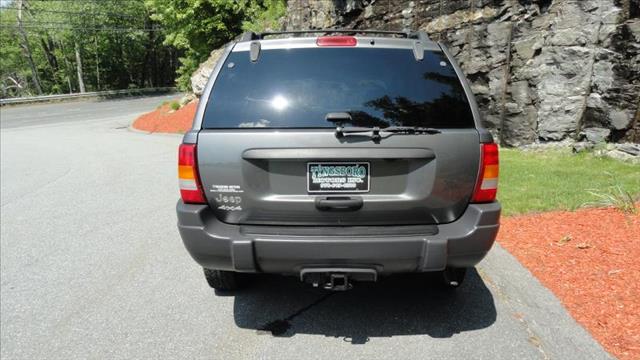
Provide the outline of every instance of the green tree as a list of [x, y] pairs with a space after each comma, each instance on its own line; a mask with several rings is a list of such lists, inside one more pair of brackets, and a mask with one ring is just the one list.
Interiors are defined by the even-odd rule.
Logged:
[[18, 41], [16, 41], [19, 36], [17, 28], [17, 22], [15, 14], [4, 11], [0, 11], [0, 23], [7, 27], [6, 31], [0, 31], [0, 88], [2, 97], [11, 97], [18, 96], [22, 94], [28, 95], [32, 94], [30, 90], [31, 77], [28, 64], [26, 64]]
[[[286, 0], [12, 0], [4, 0], [0, 9], [0, 96], [27, 96], [39, 93], [38, 86], [45, 94], [147, 87], [170, 86], [177, 83], [182, 89], [188, 89], [191, 74], [209, 55], [211, 51], [225, 44], [244, 30], [260, 31], [279, 28], [279, 19], [285, 14]], [[18, 24], [18, 12], [21, 12], [21, 20]]]
[[282, 28], [281, 20], [286, 13], [287, 4], [285, 0], [264, 0], [262, 1], [251, 1], [245, 12], [245, 21], [243, 21], [242, 27], [244, 31], [262, 32], [265, 31], [276, 31]]
[[[18, 11], [22, 10], [22, 24], [43, 92], [48, 93], [78, 92], [84, 86], [87, 91], [117, 89], [138, 87], [172, 86], [174, 82], [179, 52], [174, 47], [163, 44], [165, 39], [161, 25], [151, 19], [150, 13], [143, 0], [88, 0], [76, 1], [42, 0], [24, 0], [3, 3], [0, 12], [1, 19], [0, 28], [0, 51], [2, 64], [0, 83], [3, 96], [24, 96], [36, 93], [29, 70], [28, 58], [19, 52], [21, 46], [17, 18]], [[16, 82], [22, 85], [19, 89]]]
[[161, 23], [166, 32], [166, 43], [184, 51], [184, 56], [180, 57], [181, 65], [177, 72], [179, 76], [177, 82], [179, 87], [186, 90], [190, 87], [190, 77], [200, 64], [207, 59], [211, 51], [222, 46], [238, 35], [244, 30], [260, 31], [268, 27], [273, 28], [280, 28], [276, 21], [285, 14], [286, 6], [286, 0], [146, 0], [146, 4], [153, 13], [152, 19]]

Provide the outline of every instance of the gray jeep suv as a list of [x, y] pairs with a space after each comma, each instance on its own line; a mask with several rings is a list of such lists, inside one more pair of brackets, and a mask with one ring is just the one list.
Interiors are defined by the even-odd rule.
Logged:
[[264, 273], [293, 275], [310, 284], [334, 290], [348, 290], [354, 281], [375, 281], [378, 277], [396, 273], [438, 272], [447, 286], [455, 287], [462, 282], [466, 268], [476, 265], [490, 249], [498, 232], [500, 208], [496, 198], [498, 175], [498, 149], [489, 132], [483, 128], [474, 97], [461, 70], [443, 45], [430, 40], [424, 33], [369, 31], [314, 30], [297, 32], [246, 34], [228, 47], [213, 71], [199, 104], [192, 129], [186, 133], [179, 150], [179, 178], [181, 198], [177, 205], [178, 229], [189, 254], [203, 267], [208, 284], [217, 290], [233, 290], [242, 284], [243, 273]]

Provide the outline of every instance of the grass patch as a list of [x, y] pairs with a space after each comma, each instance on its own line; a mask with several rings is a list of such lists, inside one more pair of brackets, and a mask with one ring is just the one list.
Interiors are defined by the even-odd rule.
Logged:
[[500, 181], [498, 197], [503, 206], [503, 215], [509, 215], [556, 210], [574, 210], [587, 203], [591, 203], [599, 199], [592, 192], [597, 191], [607, 192], [612, 186], [611, 179], [615, 176], [617, 186], [627, 192], [635, 199], [640, 195], [640, 166], [606, 158], [595, 157], [588, 153], [573, 154], [559, 151], [533, 152], [510, 149], [501, 149], [500, 156]]

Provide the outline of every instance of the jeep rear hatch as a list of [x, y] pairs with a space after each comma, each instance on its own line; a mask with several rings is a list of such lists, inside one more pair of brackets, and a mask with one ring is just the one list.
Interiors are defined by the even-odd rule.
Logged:
[[[198, 171], [207, 200], [221, 221], [239, 224], [300, 225], [347, 225], [434, 224], [454, 221], [465, 210], [473, 193], [479, 171], [480, 153], [479, 137], [465, 92], [449, 60], [439, 49], [425, 51], [421, 61], [416, 58], [411, 48], [380, 48], [372, 47], [313, 47], [278, 49], [263, 48], [257, 61], [251, 61], [248, 51], [232, 51], [224, 63], [207, 101], [197, 146]], [[401, 130], [393, 132], [384, 132], [388, 126]]]

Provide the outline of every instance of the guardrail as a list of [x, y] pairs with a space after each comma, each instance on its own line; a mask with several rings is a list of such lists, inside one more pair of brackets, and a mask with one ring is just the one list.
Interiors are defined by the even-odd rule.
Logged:
[[70, 99], [87, 98], [104, 98], [122, 96], [131, 96], [155, 93], [173, 92], [176, 91], [176, 87], [161, 87], [159, 88], [153, 88], [133, 89], [92, 92], [65, 94], [50, 95], [30, 97], [0, 99], [0, 106], [16, 104], [20, 104], [40, 102], [57, 101], [62, 101]]

